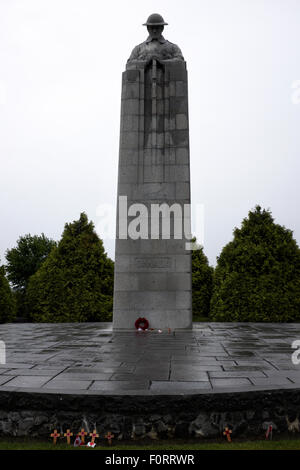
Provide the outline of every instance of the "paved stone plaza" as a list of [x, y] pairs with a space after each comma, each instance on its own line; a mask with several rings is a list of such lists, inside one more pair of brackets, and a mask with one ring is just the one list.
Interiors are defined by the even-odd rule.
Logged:
[[300, 324], [246, 324], [196, 323], [192, 332], [130, 332], [114, 333], [110, 323], [89, 323], [87, 324], [6, 324], [0, 326], [0, 339], [6, 343], [6, 364], [0, 364], [0, 391], [15, 390], [63, 393], [109, 394], [170, 394], [209, 393], [231, 391], [296, 388], [300, 386], [300, 366], [292, 365], [291, 356], [293, 352], [291, 345], [294, 340], [300, 339]]

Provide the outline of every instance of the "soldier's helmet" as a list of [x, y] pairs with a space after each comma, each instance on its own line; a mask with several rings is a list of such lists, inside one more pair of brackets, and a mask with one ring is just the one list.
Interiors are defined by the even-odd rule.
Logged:
[[142, 24], [145, 26], [161, 26], [168, 25], [168, 23], [166, 23], [161, 15], [156, 13], [154, 13], [150, 15], [147, 20], [146, 23]]

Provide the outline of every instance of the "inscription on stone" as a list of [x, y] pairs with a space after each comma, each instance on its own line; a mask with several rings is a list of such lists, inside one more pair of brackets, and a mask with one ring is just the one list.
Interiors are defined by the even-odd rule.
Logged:
[[138, 257], [140, 258], [135, 258], [135, 266], [139, 269], [143, 270], [162, 269], [168, 269], [173, 267], [172, 264], [172, 258], [170, 257], [144, 257], [142, 258]]

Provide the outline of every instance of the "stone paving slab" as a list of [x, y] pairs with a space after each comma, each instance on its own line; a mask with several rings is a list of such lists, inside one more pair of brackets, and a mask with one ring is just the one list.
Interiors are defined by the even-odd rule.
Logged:
[[152, 394], [171, 393], [188, 394], [227, 391], [250, 391], [295, 388], [300, 385], [300, 366], [292, 363], [292, 342], [300, 339], [300, 324], [216, 323], [195, 323], [192, 331], [138, 332], [134, 331], [120, 332], [113, 332], [111, 323], [86, 323], [82, 324], [8, 324], [0, 325], [0, 340], [4, 341], [6, 346], [6, 364], [0, 364], [0, 391], [11, 390], [51, 393], [58, 393], [121, 394]]

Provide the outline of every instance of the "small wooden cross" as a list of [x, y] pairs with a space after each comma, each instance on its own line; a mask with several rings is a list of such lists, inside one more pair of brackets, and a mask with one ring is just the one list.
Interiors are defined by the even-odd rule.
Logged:
[[60, 434], [58, 433], [56, 429], [54, 431], [50, 436], [51, 437], [53, 437], [53, 444], [56, 444], [57, 442], [57, 438], [61, 437], [60, 436]]
[[272, 425], [269, 425], [266, 433], [266, 439], [268, 440], [270, 436], [270, 440], [272, 440], [272, 433], [273, 429]]
[[91, 438], [91, 443], [93, 443], [94, 445], [95, 439], [96, 438], [100, 437], [99, 436], [96, 431], [95, 429], [93, 432], [88, 435], [90, 435], [92, 439]]
[[71, 430], [69, 429], [68, 428], [66, 433], [64, 433], [64, 437], [67, 437], [67, 442], [69, 446], [71, 442], [70, 441], [71, 436], [73, 436], [73, 433], [69, 431]]
[[85, 436], [87, 435], [87, 431], [86, 433], [83, 427], [80, 432], [79, 431], [78, 436], [80, 436], [82, 444], [83, 443], [84, 445], [85, 441]]
[[109, 431], [104, 437], [108, 440], [108, 444], [110, 445], [112, 444], [112, 440], [115, 436]]
[[228, 427], [225, 427], [225, 429], [223, 433], [224, 437], [226, 435], [228, 442], [231, 442], [231, 438], [230, 434], [232, 433], [232, 429], [231, 431]]

